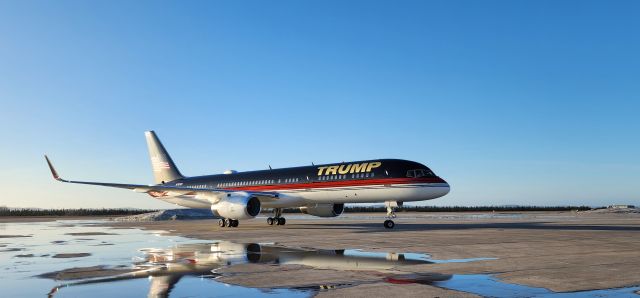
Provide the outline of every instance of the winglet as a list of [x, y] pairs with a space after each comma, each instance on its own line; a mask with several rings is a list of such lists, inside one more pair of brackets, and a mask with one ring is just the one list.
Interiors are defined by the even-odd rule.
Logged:
[[55, 169], [46, 154], [45, 156], [44, 156], [51, 172], [54, 178], [55, 179], [59, 181], [63, 181], [62, 180]]

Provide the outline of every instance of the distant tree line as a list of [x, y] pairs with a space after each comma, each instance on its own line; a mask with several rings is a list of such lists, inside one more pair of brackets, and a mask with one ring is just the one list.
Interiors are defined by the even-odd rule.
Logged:
[[134, 215], [158, 211], [159, 210], [126, 209], [122, 208], [96, 209], [50, 209], [28, 208], [14, 208], [0, 207], [0, 216], [119, 216]]
[[[575, 210], [580, 211], [591, 210], [592, 208], [588, 206], [405, 206], [397, 209], [397, 212], [494, 212], [492, 211], [500, 212], [523, 211], [570, 211]], [[386, 207], [382, 206], [345, 206], [344, 212], [350, 213], [369, 212], [386, 212]]]

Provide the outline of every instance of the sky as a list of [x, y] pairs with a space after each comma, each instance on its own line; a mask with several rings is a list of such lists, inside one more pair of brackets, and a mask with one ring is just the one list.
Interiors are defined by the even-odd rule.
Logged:
[[250, 170], [378, 158], [399, 158], [423, 162], [452, 185], [450, 195], [420, 205], [581, 205], [640, 204], [640, 137], [640, 22], [638, 1], [106, 1], [0, 1], [0, 206], [54, 208], [172, 208], [169, 204], [126, 190], [54, 182], [42, 156], [47, 153], [64, 179], [148, 184], [153, 182], [143, 131], [155, 130], [183, 174], [190, 176], [219, 173], [227, 169]]

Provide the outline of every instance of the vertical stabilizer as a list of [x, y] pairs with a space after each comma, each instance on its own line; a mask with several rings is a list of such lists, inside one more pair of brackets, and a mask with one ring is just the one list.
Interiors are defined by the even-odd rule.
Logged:
[[145, 134], [152, 167], [156, 184], [160, 184], [171, 181], [184, 178], [160, 141], [154, 131], [146, 131]]

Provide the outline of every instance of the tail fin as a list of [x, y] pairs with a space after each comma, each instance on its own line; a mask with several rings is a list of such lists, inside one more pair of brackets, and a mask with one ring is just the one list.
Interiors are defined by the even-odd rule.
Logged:
[[154, 131], [146, 131], [145, 135], [147, 143], [153, 171], [154, 173], [155, 183], [160, 184], [171, 181], [184, 178], [178, 169], [162, 144], [156, 135]]

